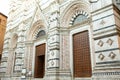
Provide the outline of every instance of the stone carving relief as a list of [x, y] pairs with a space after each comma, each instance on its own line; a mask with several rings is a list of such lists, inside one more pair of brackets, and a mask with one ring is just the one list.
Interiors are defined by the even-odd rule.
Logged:
[[22, 62], [22, 60], [20, 59], [16, 59], [16, 64], [21, 64]]
[[103, 45], [105, 43], [101, 40], [99, 40], [98, 44], [101, 48]]
[[112, 39], [108, 39], [107, 42], [110, 46], [112, 45], [114, 41]]
[[18, 0], [12, 0], [10, 4], [10, 8], [12, 12], [19, 8], [19, 6], [23, 5], [22, 4], [22, 1]]
[[105, 57], [101, 52], [98, 57], [100, 60], [103, 60]]
[[1, 65], [3, 67], [4, 67], [8, 64], [6, 62], [2, 62]]
[[109, 58], [114, 59], [116, 55], [114, 52], [111, 52], [108, 57], [111, 57]]
[[51, 61], [51, 65], [54, 66], [54, 61]]
[[54, 52], [52, 50], [51, 55], [54, 56]]
[[23, 69], [22, 68], [22, 66], [15, 66], [15, 71]]
[[101, 20], [99, 24], [102, 25], [104, 25], [106, 22], [103, 20]]

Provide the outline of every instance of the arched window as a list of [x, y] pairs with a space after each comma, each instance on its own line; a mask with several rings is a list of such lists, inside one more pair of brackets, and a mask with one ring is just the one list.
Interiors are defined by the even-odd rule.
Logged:
[[44, 30], [40, 30], [42, 31], [39, 31], [36, 37], [36, 39], [40, 37], [45, 35], [46, 34]]
[[87, 18], [85, 15], [81, 14], [77, 15], [74, 19], [74, 20], [72, 24], [73, 25], [80, 23], [88, 19]]

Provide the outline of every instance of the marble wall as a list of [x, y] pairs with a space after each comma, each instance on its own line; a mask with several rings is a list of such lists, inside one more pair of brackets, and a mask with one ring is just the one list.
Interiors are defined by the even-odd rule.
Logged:
[[[7, 31], [5, 37], [4, 48], [2, 58], [2, 62], [0, 68], [0, 75], [2, 80], [11, 80], [29, 79], [31, 76], [31, 80], [84, 80], [82, 79], [89, 80], [115, 80], [115, 79], [119, 80], [120, 69], [119, 60], [120, 53], [119, 48], [120, 50], [119, 42], [120, 44], [119, 28], [120, 24], [119, 23], [120, 20], [119, 15], [120, 15], [120, 11], [117, 6], [113, 5], [113, 4], [112, 0], [57, 0], [49, 0], [51, 1], [45, 0], [42, 1], [38, 0], [30, 0], [32, 1], [25, 0], [19, 1], [21, 0], [15, 1], [17, 0], [11, 0], [10, 8], [10, 12], [7, 27]], [[79, 78], [73, 77], [74, 70], [73, 65], [74, 65], [73, 58], [73, 53], [72, 48], [73, 50], [72, 38], [73, 34], [81, 32], [87, 30], [89, 31], [90, 52], [91, 56], [92, 76], [88, 78]], [[44, 78], [38, 79], [34, 78], [34, 74], [35, 54], [35, 46], [42, 44], [42, 43], [46, 43], [45, 64], [45, 73]], [[75, 25], [72, 24], [76, 18], [79, 14], [85, 15], [87, 18], [87, 20]], [[36, 35], [42, 30], [46, 31], [46, 35], [42, 37], [36, 39]], [[21, 73], [24, 71], [25, 69], [25, 73]], [[14, 37], [17, 36], [16, 38]], [[30, 75], [28, 74], [31, 73]]]

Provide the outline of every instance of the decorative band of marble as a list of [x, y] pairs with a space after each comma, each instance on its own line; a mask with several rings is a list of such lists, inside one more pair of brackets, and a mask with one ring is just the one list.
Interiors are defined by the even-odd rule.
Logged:
[[108, 28], [115, 26], [115, 24], [111, 25], [110, 25], [103, 28], [98, 29], [93, 31], [94, 32], [101, 30]]
[[7, 62], [7, 59], [3, 59], [2, 58], [1, 63], [3, 62]]
[[96, 72], [98, 73], [93, 73], [93, 76], [97, 76], [108, 75], [120, 75], [120, 72]]
[[49, 70], [50, 69], [58, 69], [60, 67], [48, 67], [47, 69]]
[[105, 62], [100, 62], [95, 64], [111, 64], [116, 63], [120, 63], [120, 61], [109, 61]]
[[62, 74], [56, 73], [54, 74], [46, 74], [46, 76], [62, 76], [71, 77], [71, 74], [70, 73], [66, 74]]
[[120, 48], [115, 48], [111, 49], [109, 49], [97, 51], [94, 52], [97, 53], [104, 52], [116, 50], [120, 50]]
[[4, 67], [0, 66], [0, 69], [6, 68], [6, 66], [2, 66]]
[[24, 64], [18, 63], [16, 64], [14, 65], [16, 66], [22, 66]]
[[105, 16], [98, 19], [91, 21], [93, 22], [97, 21], [110, 16], [114, 15], [115, 14], [111, 14], [106, 16]]
[[14, 74], [18, 74], [21, 73], [21, 70], [14, 70], [14, 72], [13, 70]]
[[[59, 43], [61, 42], [51, 42], [53, 43], [49, 43], [52, 44]], [[51, 46], [51, 45], [50, 44], [50, 46]]]
[[55, 58], [47, 60], [47, 62], [54, 60], [59, 60], [59, 58]]
[[[96, 40], [109, 37], [116, 35], [118, 35], [118, 33], [115, 28], [114, 31], [114, 32], [104, 35], [96, 37], [94, 37], [94, 40]], [[113, 30], [109, 30], [112, 31], [113, 31]]]

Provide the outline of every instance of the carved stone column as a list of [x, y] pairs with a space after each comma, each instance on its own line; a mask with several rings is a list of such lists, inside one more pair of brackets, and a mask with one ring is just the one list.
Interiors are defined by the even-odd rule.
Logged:
[[34, 54], [33, 49], [33, 41], [26, 41], [25, 44], [25, 53], [24, 62], [24, 66], [28, 71], [32, 71], [32, 68], [35, 66], [32, 66], [32, 63], [34, 58], [32, 57], [34, 56], [33, 52]]
[[60, 28], [59, 23], [59, 15], [60, 17], [59, 12], [59, 3], [55, 1], [54, 0], [51, 4], [51, 10], [50, 21], [50, 25], [48, 35], [48, 39], [47, 44], [48, 42], [47, 49], [48, 49], [47, 52], [47, 74], [46, 75], [47, 79], [45, 80], [54, 80], [58, 79], [59, 70], [60, 66], [60, 55], [59, 57], [60, 53], [60, 41], [59, 26]]
[[8, 54], [9, 58], [8, 56], [8, 62], [9, 66], [7, 72], [8, 75], [11, 76], [15, 76], [13, 74], [14, 70], [13, 72], [14, 67], [15, 55], [15, 51], [12, 47], [10, 50], [9, 48], [9, 56]]
[[20, 77], [21, 73], [22, 67], [24, 63], [24, 59], [25, 47], [24, 41], [25, 39], [24, 32], [26, 31], [22, 30], [19, 30], [18, 38], [16, 52], [16, 56], [15, 65], [14, 72], [15, 74], [14, 75], [18, 76], [19, 75]]

